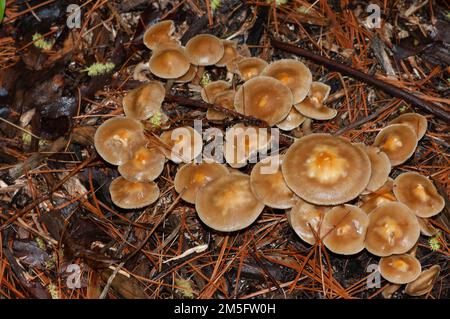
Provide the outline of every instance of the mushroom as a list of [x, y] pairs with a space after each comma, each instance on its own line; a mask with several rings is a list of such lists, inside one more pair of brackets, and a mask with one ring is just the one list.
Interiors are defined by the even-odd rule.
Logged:
[[195, 159], [195, 158], [201, 154], [203, 145], [202, 140], [202, 136], [195, 130], [191, 127], [180, 127], [173, 130], [164, 132], [160, 137], [160, 139], [164, 146], [160, 147], [165, 156], [171, 160], [176, 163], [182, 163], [180, 162], [188, 163]]
[[166, 43], [175, 41], [172, 36], [175, 30], [175, 26], [173, 20], [164, 20], [153, 25], [144, 33], [143, 40], [145, 46], [151, 50], [155, 50], [160, 45]]
[[239, 56], [238, 50], [237, 47], [237, 42], [232, 40], [223, 40], [224, 53], [222, 57], [216, 64], [216, 66], [220, 67], [224, 67], [233, 60]]
[[408, 254], [403, 254], [401, 255], [394, 255], [386, 257], [381, 258], [379, 264], [379, 268], [381, 276], [388, 281], [395, 284], [406, 284], [411, 282], [417, 279], [421, 272], [421, 265], [419, 261], [414, 257]]
[[317, 120], [329, 120], [334, 118], [338, 114], [336, 109], [326, 107], [324, 104], [329, 95], [331, 88], [330, 86], [320, 82], [312, 82], [310, 90], [307, 97], [302, 101], [294, 105], [294, 106], [300, 113], [309, 118]]
[[133, 90], [126, 95], [123, 99], [123, 107], [125, 115], [129, 118], [140, 120], [145, 120], [151, 117], [156, 113], [160, 111], [162, 103], [165, 97], [165, 88], [160, 82], [152, 81], [141, 86]]
[[291, 91], [281, 82], [273, 78], [265, 76], [259, 76], [251, 79], [244, 83], [239, 89], [236, 94], [234, 104], [237, 111], [243, 114], [253, 116], [266, 122], [271, 126], [285, 119], [291, 110], [293, 101]]
[[303, 101], [306, 97], [312, 84], [312, 76], [311, 72], [307, 66], [301, 62], [293, 59], [283, 59], [274, 62], [267, 66], [262, 73], [262, 75], [272, 77], [278, 79], [292, 91], [293, 97], [293, 104], [297, 104]]
[[288, 186], [301, 198], [311, 203], [319, 205], [337, 205], [350, 201], [359, 195], [367, 186], [370, 178], [371, 170], [371, 165], [368, 156], [359, 148], [353, 145], [346, 139], [339, 137], [335, 137], [328, 134], [311, 134], [301, 138], [292, 145], [287, 152], [282, 164], [282, 172]]
[[427, 120], [424, 116], [417, 113], [406, 113], [399, 116], [390, 122], [389, 121], [388, 125], [395, 124], [405, 124], [411, 127], [416, 134], [417, 138], [417, 140], [419, 140], [425, 135], [427, 128], [428, 124]]
[[195, 65], [200, 66], [206, 66], [213, 65], [220, 61], [224, 55], [224, 45], [222, 41], [218, 38], [213, 35], [207, 34], [199, 34], [190, 39], [186, 45], [186, 52], [190, 62]]
[[325, 214], [329, 211], [331, 207], [327, 206], [320, 206], [311, 204], [304, 201], [298, 198], [296, 202], [287, 215], [288, 219], [290, 225], [298, 236], [304, 241], [309, 244], [314, 245], [316, 242], [316, 237], [319, 237], [320, 235], [319, 229], [322, 223]]
[[218, 94], [220, 94], [229, 90], [231, 86], [231, 83], [221, 80], [217, 81], [211, 82], [201, 89], [201, 96], [203, 100], [204, 101], [208, 103], [213, 103], [216, 98]]
[[284, 180], [281, 170], [282, 157], [276, 155], [274, 156], [268, 157], [262, 160], [253, 167], [250, 177], [251, 187], [254, 194], [261, 202], [267, 206], [278, 209], [286, 209], [290, 208], [294, 205], [296, 198], [293, 192], [289, 189]]
[[390, 160], [393, 167], [401, 164], [411, 157], [417, 146], [417, 137], [415, 132], [407, 124], [392, 124], [382, 129], [375, 138], [374, 146], [379, 147], [382, 151], [386, 153]]
[[136, 149], [146, 144], [143, 125], [138, 121], [133, 119], [122, 117], [114, 117], [104, 122], [96, 131], [94, 137], [94, 145], [99, 155], [107, 162], [114, 165], [121, 165], [129, 160]]
[[224, 165], [216, 163], [203, 163], [199, 164], [189, 163], [182, 166], [177, 172], [175, 176], [174, 183], [175, 189], [177, 193], [181, 194], [181, 198], [187, 202], [194, 204], [199, 189], [208, 183], [222, 176], [229, 174], [228, 169]]
[[126, 179], [133, 182], [149, 182], [154, 180], [160, 176], [164, 168], [165, 161], [165, 157], [156, 147], [148, 148], [142, 146], [133, 154], [132, 158], [123, 164], [118, 167], [119, 173]]
[[320, 234], [324, 244], [328, 249], [337, 254], [350, 255], [358, 253], [364, 249], [364, 243], [367, 227], [369, 223], [369, 216], [357, 206], [345, 204], [346, 205], [337, 206], [333, 208], [325, 214]]
[[250, 178], [248, 175], [234, 174], [228, 174], [212, 181], [204, 186], [198, 191], [195, 204], [199, 218], [208, 226], [218, 231], [227, 232], [237, 231], [245, 228], [252, 224], [259, 216], [265, 207], [253, 194], [250, 185]]
[[367, 250], [373, 254], [382, 257], [389, 256], [393, 254], [404, 254], [415, 245], [420, 235], [420, 228], [416, 217], [409, 209], [406, 205], [398, 202], [389, 202], [381, 205], [374, 209], [369, 215], [369, 224], [366, 236], [365, 245]]
[[[227, 109], [233, 110], [234, 108], [234, 100], [236, 92], [233, 90], [227, 90], [227, 91], [217, 94], [214, 100], [214, 104], [223, 107]], [[206, 118], [211, 121], [220, 121], [225, 119], [228, 117], [224, 113], [210, 108], [211, 109], [208, 109], [206, 114]]]
[[176, 79], [181, 77], [187, 73], [190, 68], [190, 64], [184, 49], [177, 44], [171, 43], [164, 43], [159, 46], [154, 52], [151, 57], [149, 63], [149, 68], [151, 72], [155, 75], [160, 78], [167, 79]]
[[406, 285], [405, 292], [407, 295], [414, 296], [420, 296], [425, 295], [431, 292], [442, 268], [438, 265], [435, 265], [423, 271], [422, 271], [418, 278], [411, 282]]
[[391, 164], [388, 156], [378, 148], [373, 146], [367, 146], [361, 143], [356, 144], [356, 146], [361, 148], [368, 156], [370, 160], [371, 164], [371, 176], [368, 184], [365, 190], [369, 192], [374, 192], [381, 188], [385, 184], [388, 179], [389, 175], [391, 171]]
[[418, 220], [421, 234], [428, 237], [434, 236], [438, 234], [439, 232], [439, 230], [435, 227], [433, 225], [427, 218], [423, 218], [417, 217]]
[[141, 62], [135, 66], [134, 70], [133, 71], [133, 79], [137, 81], [143, 82], [147, 82], [150, 81], [149, 76], [150, 72], [149, 65], [148, 61], [146, 62]]
[[444, 197], [440, 196], [436, 188], [431, 180], [424, 176], [414, 172], [409, 172], [399, 175], [394, 181], [393, 192], [398, 200], [410, 208], [411, 211], [419, 217], [426, 218], [431, 217], [442, 211], [445, 206], [445, 202]]
[[111, 196], [112, 202], [119, 207], [125, 209], [136, 209], [144, 207], [149, 205], [155, 202], [159, 198], [160, 192], [157, 184], [153, 182], [144, 183], [138, 182], [133, 182], [129, 181], [122, 177], [118, 177], [111, 183], [109, 188]]
[[268, 65], [266, 61], [260, 58], [254, 57], [246, 57], [236, 61], [236, 71], [240, 77], [243, 81], [247, 81], [257, 76], [259, 76]]
[[174, 79], [174, 83], [185, 83], [190, 82], [194, 79], [196, 75], [198, 70], [197, 66], [191, 64], [187, 73], [178, 78]]
[[286, 131], [290, 131], [300, 126], [306, 119], [296, 108], [291, 108], [291, 110], [286, 118], [280, 122], [275, 125], [282, 130]]
[[390, 178], [388, 178], [385, 184], [375, 192], [365, 195], [361, 196], [362, 203], [359, 207], [362, 209], [368, 214], [377, 207], [384, 203], [389, 202], [393, 202], [397, 200], [393, 192], [393, 180]]

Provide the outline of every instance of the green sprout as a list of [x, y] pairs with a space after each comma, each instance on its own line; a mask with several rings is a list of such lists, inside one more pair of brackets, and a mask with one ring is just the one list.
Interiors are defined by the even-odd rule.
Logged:
[[201, 79], [200, 84], [204, 87], [208, 85], [211, 81], [211, 77], [209, 73], [208, 72], [204, 72]]
[[6, 7], [6, 0], [0, 0], [0, 23], [1, 23], [4, 17], [4, 15]]
[[45, 50], [51, 50], [54, 44], [53, 41], [46, 41], [43, 36], [39, 33], [35, 33], [32, 37], [32, 40], [34, 44], [34, 46], [40, 49]]
[[53, 283], [50, 283], [47, 288], [53, 300], [54, 299], [60, 299], [58, 290], [57, 286]]
[[428, 242], [429, 246], [432, 251], [437, 251], [441, 248], [441, 244], [439, 240], [440, 235], [441, 237], [441, 232], [439, 231], [434, 237], [430, 238]]
[[276, 6], [282, 5], [287, 3], [289, 1], [287, 0], [266, 0], [266, 3], [271, 3], [275, 2]]
[[160, 127], [162, 123], [162, 114], [160, 112], [156, 112], [149, 120], [150, 124], [154, 127]]
[[42, 238], [38, 237], [36, 237], [35, 240], [39, 248], [44, 251], [47, 249], [46, 245]]
[[221, 6], [221, 0], [211, 0], [210, 3], [211, 8], [213, 11], [217, 9]]
[[175, 285], [181, 288], [177, 289], [185, 298], [194, 298], [194, 295], [193, 290], [191, 286], [191, 282], [187, 280], [183, 279], [176, 279], [175, 281]]
[[100, 63], [96, 62], [87, 68], [82, 71], [87, 71], [89, 76], [93, 77], [105, 74], [110, 72], [115, 68], [115, 64], [111, 62], [104, 63]]

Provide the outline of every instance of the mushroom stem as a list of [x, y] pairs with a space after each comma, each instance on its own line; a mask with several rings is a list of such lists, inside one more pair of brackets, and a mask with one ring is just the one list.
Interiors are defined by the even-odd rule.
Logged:
[[312, 133], [312, 127], [311, 129], [312, 120], [310, 118], [306, 118], [304, 122], [302, 124], [302, 128], [304, 135], [308, 135]]
[[197, 72], [194, 78], [191, 83], [193, 85], [199, 85], [204, 73], [205, 67], [203, 66], [198, 66]]
[[166, 92], [170, 92], [174, 84], [174, 79], [170, 79], [168, 80], [167, 81], [165, 87]]

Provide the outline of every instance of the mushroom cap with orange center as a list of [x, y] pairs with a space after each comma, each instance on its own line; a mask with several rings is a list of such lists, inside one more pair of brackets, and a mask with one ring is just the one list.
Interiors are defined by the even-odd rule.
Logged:
[[144, 134], [144, 126], [138, 121], [133, 119], [122, 117], [115, 117], [104, 122], [96, 131], [94, 137], [94, 145], [99, 155], [107, 162], [114, 165], [120, 165], [128, 161], [132, 156], [135, 150], [147, 143]]
[[389, 159], [387, 155], [378, 148], [371, 146], [367, 146], [361, 143], [362, 144], [355, 144], [356, 146], [361, 148], [368, 156], [370, 160], [371, 164], [371, 176], [368, 184], [365, 190], [369, 192], [374, 192], [380, 188], [385, 184], [388, 179], [389, 175], [391, 171], [391, 164]]
[[288, 87], [274, 78], [263, 76], [257, 76], [244, 83], [239, 89], [236, 94], [234, 104], [237, 111], [243, 114], [253, 116], [266, 122], [271, 126], [281, 121], [286, 118], [292, 108], [293, 100], [292, 94]]
[[442, 211], [445, 206], [445, 200], [439, 193], [431, 180], [424, 176], [414, 172], [408, 172], [400, 175], [394, 180], [394, 186], [393, 190], [398, 200], [409, 207], [411, 211], [419, 217], [426, 218], [431, 217]]
[[224, 48], [224, 53], [222, 57], [216, 64], [216, 66], [220, 67], [224, 67], [233, 60], [239, 56], [239, 53], [237, 47], [237, 42], [233, 40], [224, 40], [222, 41]]
[[182, 163], [180, 162], [188, 163], [195, 159], [195, 158], [201, 154], [202, 150], [203, 143], [202, 136], [195, 130], [191, 127], [185, 126], [187, 127], [180, 127], [173, 130], [167, 131], [161, 134], [160, 139], [163, 144], [160, 148], [163, 153], [167, 158], [176, 163]]
[[174, 40], [172, 36], [175, 30], [175, 26], [173, 20], [165, 20], [155, 24], [148, 28], [143, 37], [143, 41], [146, 47], [151, 50], [155, 50], [161, 44], [169, 42], [173, 42]]
[[293, 107], [285, 119], [275, 125], [282, 130], [286, 131], [290, 131], [295, 129], [301, 125], [306, 119], [297, 109]]
[[236, 174], [228, 174], [212, 181], [203, 187], [198, 191], [195, 204], [199, 218], [208, 226], [218, 231], [227, 232], [237, 231], [245, 228], [251, 225], [257, 219], [264, 209], [264, 205], [256, 198], [251, 190], [250, 181], [250, 177], [246, 175]]
[[412, 156], [417, 146], [417, 138], [416, 134], [411, 127], [405, 124], [392, 124], [382, 129], [376, 137], [373, 145], [379, 148], [386, 153], [390, 160], [392, 166], [396, 166], [402, 164]]
[[368, 214], [377, 207], [384, 203], [389, 202], [393, 202], [397, 201], [397, 200], [393, 192], [393, 180], [390, 178], [388, 178], [384, 185], [380, 188], [374, 192], [360, 196], [361, 200], [360, 208], [364, 210]]
[[428, 124], [427, 120], [423, 115], [416, 113], [406, 113], [399, 116], [390, 122], [389, 121], [388, 125], [395, 124], [405, 124], [411, 127], [416, 134], [417, 138], [417, 140], [420, 140], [426, 133]]
[[180, 78], [188, 72], [190, 68], [190, 64], [184, 49], [177, 44], [169, 43], [164, 43], [159, 46], [153, 53], [149, 61], [149, 68], [152, 73], [156, 76], [160, 78], [167, 79], [173, 79]]
[[441, 269], [440, 265], [435, 265], [422, 271], [418, 277], [413, 281], [407, 284], [405, 288], [405, 294], [412, 296], [422, 296], [427, 294], [432, 291], [433, 287], [437, 280], [439, 276]]
[[301, 138], [290, 147], [285, 156], [282, 165], [282, 169], [283, 175], [289, 187], [301, 198], [311, 203], [319, 205], [337, 205], [350, 201], [359, 195], [366, 187], [370, 178], [371, 165], [368, 156], [360, 149], [352, 144], [346, 139], [339, 137], [335, 137], [328, 134], [311, 134]]
[[190, 39], [186, 45], [186, 52], [190, 62], [195, 65], [200, 66], [206, 66], [213, 65], [220, 61], [224, 55], [224, 45], [222, 41], [214, 35], [206, 34], [199, 34]]
[[165, 96], [165, 88], [161, 83], [156, 81], [152, 81], [141, 86], [129, 92], [123, 99], [123, 107], [125, 115], [129, 118], [140, 120], [145, 120], [149, 118], [161, 110], [161, 105], [164, 100]]
[[329, 120], [334, 118], [337, 114], [337, 110], [332, 108], [326, 107], [324, 103], [328, 97], [331, 90], [331, 88], [329, 85], [319, 82], [313, 82], [307, 97], [301, 102], [294, 105], [295, 108], [303, 115], [309, 118], [317, 120]]
[[383, 278], [392, 283], [399, 284], [406, 284], [411, 282], [417, 279], [421, 272], [421, 265], [419, 261], [415, 257], [408, 254], [404, 254], [400, 255], [393, 255], [388, 257], [384, 257], [380, 259], [379, 266], [380, 273]]
[[224, 165], [216, 163], [203, 163], [199, 164], [189, 163], [182, 166], [177, 172], [175, 176], [174, 183], [175, 189], [177, 193], [182, 194], [181, 198], [187, 202], [194, 204], [196, 199], [197, 193], [199, 189], [208, 183], [218, 178], [229, 174], [228, 169]]
[[368, 251], [375, 255], [382, 257], [389, 256], [395, 254], [403, 254], [413, 248], [417, 241], [420, 235], [420, 228], [416, 217], [405, 204], [397, 202], [389, 202], [381, 205], [374, 209], [369, 215], [369, 224], [366, 236], [365, 246]]
[[165, 157], [160, 150], [154, 147], [150, 148], [147, 148], [143, 146], [135, 151], [130, 160], [119, 166], [118, 170], [122, 177], [130, 181], [135, 182], [149, 182], [154, 180], [160, 176], [164, 168], [165, 161]]
[[229, 90], [231, 86], [231, 83], [221, 80], [217, 80], [219, 81], [214, 81], [209, 83], [204, 87], [202, 88], [201, 93], [202, 100], [208, 103], [213, 103], [217, 96], [220, 94]]
[[129, 181], [122, 177], [118, 177], [111, 183], [109, 188], [112, 200], [114, 204], [121, 208], [126, 209], [133, 209], [142, 208], [151, 204], [155, 202], [159, 198], [160, 192], [157, 184], [153, 182], [142, 183], [140, 182], [133, 182]]
[[245, 57], [236, 61], [236, 69], [237, 73], [244, 82], [262, 74], [263, 70], [268, 66], [268, 63], [264, 60], [260, 58], [254, 57]]
[[[233, 90], [227, 90], [227, 91], [217, 94], [215, 98], [213, 103], [220, 106], [230, 110], [234, 110], [234, 100], [236, 92]], [[209, 108], [206, 114], [206, 118], [211, 121], [219, 121], [223, 120], [227, 118], [227, 115], [226, 115], [222, 112]]]

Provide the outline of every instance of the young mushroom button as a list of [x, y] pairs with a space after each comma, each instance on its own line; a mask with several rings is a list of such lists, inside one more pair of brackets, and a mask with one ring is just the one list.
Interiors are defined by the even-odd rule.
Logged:
[[381, 276], [388, 281], [392, 283], [399, 284], [406, 284], [411, 282], [417, 279], [421, 272], [421, 265], [417, 258], [407, 254], [401, 255], [395, 255], [387, 257], [381, 258], [379, 264], [379, 268]]
[[123, 99], [123, 107], [125, 115], [129, 118], [140, 120], [145, 120], [157, 113], [161, 110], [161, 106], [164, 100], [165, 96], [165, 88], [160, 82], [152, 81], [141, 86], [133, 90], [126, 95]]
[[147, 183], [135, 182], [131, 182], [127, 180], [122, 177], [117, 177], [111, 184], [109, 189], [113, 203], [119, 207], [125, 209], [135, 209], [142, 208], [156, 202], [160, 195], [160, 191], [156, 183], [152, 182]]
[[195, 65], [200, 66], [206, 66], [213, 65], [220, 61], [224, 55], [224, 45], [222, 41], [218, 38], [212, 35], [208, 34], [199, 34], [190, 39], [186, 45], [186, 51], [190, 62]]
[[176, 41], [171, 37], [175, 30], [174, 22], [171, 20], [166, 20], [155, 24], [150, 27], [145, 33], [143, 39], [145, 46], [151, 50], [155, 50], [160, 45], [164, 43], [172, 42]]

